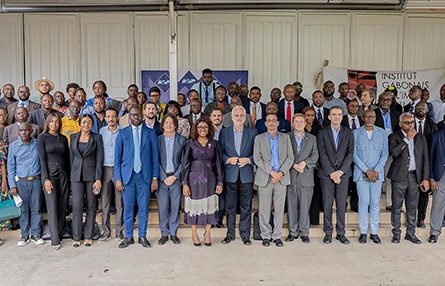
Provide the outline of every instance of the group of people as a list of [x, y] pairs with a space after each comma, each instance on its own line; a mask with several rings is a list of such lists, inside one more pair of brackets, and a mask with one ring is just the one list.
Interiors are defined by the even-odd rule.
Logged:
[[301, 95], [303, 90], [301, 83], [287, 84], [283, 89], [284, 99], [279, 88], [272, 89], [268, 104], [261, 102], [261, 88], [233, 82], [226, 87], [215, 85], [211, 69], [204, 69], [201, 80], [185, 95], [179, 93], [177, 101], [160, 102], [161, 90], [153, 86], [147, 95], [133, 84], [128, 87], [128, 97], [122, 102], [108, 97], [106, 84], [100, 80], [93, 84], [94, 97], [88, 100], [86, 91], [73, 82], [67, 85], [67, 101], [62, 91], [51, 92], [55, 85], [46, 77], [36, 81], [35, 88], [40, 92], [40, 104], [31, 101], [29, 87], [19, 86], [17, 100], [13, 84], [4, 84], [0, 101], [0, 163], [2, 192], [20, 196], [23, 201], [19, 220], [21, 237], [16, 245], [23, 246], [31, 241], [42, 245], [42, 196], [47, 213], [51, 242], [55, 249], [60, 249], [68, 210], [72, 209], [72, 246], [92, 246], [99, 198], [102, 211], [102, 232], [97, 242], [106, 242], [112, 238], [110, 215], [112, 207], [116, 209], [114, 236], [120, 240], [119, 248], [124, 248], [134, 243], [133, 230], [136, 216], [138, 221], [138, 243], [145, 247], [152, 246], [146, 236], [151, 195], [157, 198], [161, 236], [157, 244], [162, 245], [171, 240], [175, 245], [181, 242], [177, 232], [180, 222], [181, 199], [183, 195], [184, 223], [191, 225], [193, 245], [202, 246], [197, 226], [204, 226], [204, 246], [212, 246], [211, 226], [224, 227], [223, 218], [227, 216], [227, 235], [221, 242], [226, 245], [235, 240], [237, 208], [240, 212], [239, 235], [245, 245], [251, 245], [252, 203], [254, 188], [259, 194], [259, 226], [263, 246], [283, 246], [282, 229], [286, 204], [287, 208], [289, 234], [285, 239], [288, 243], [299, 238], [305, 243], [310, 243], [310, 226], [319, 224], [319, 212], [323, 211], [324, 243], [331, 243], [334, 230], [332, 220], [334, 200], [336, 207], [335, 239], [344, 244], [350, 243], [345, 234], [345, 215], [349, 195], [350, 209], [359, 213], [360, 243], [367, 243], [369, 214], [370, 241], [381, 243], [378, 231], [382, 188], [386, 195], [387, 209], [391, 211], [392, 243], [400, 243], [402, 205], [406, 207], [407, 227], [405, 239], [417, 244], [422, 242], [415, 235], [415, 227], [424, 227], [429, 194], [433, 193], [429, 243], [438, 241], [445, 215], [445, 83], [440, 90], [440, 98], [428, 103], [428, 91], [414, 85], [409, 92], [410, 103], [403, 107], [396, 101], [397, 91], [392, 85], [376, 98], [373, 91], [360, 84], [352, 91], [346, 82], [338, 86], [339, 98], [334, 97], [335, 84], [326, 80], [322, 89], [312, 92], [311, 103]]

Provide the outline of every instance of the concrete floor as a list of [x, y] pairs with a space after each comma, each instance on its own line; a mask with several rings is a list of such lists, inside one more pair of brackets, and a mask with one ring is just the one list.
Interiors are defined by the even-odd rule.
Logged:
[[221, 238], [213, 238], [214, 244], [209, 248], [204, 246], [197, 248], [193, 246], [190, 238], [184, 238], [181, 245], [174, 245], [169, 242], [163, 246], [157, 246], [157, 238], [148, 237], [154, 246], [150, 249], [144, 249], [137, 243], [125, 249], [118, 249], [118, 242], [114, 240], [101, 244], [96, 243], [90, 248], [81, 247], [77, 249], [73, 248], [70, 240], [66, 240], [62, 248], [56, 252], [48, 243], [42, 246], [37, 246], [31, 243], [21, 248], [16, 247], [18, 232], [3, 232], [2, 237], [5, 243], [0, 249], [0, 266], [2, 270], [0, 285], [199, 285], [397, 285], [445, 285], [445, 237], [434, 245], [427, 243], [426, 237], [422, 237], [423, 244], [418, 246], [404, 240], [398, 245], [391, 244], [389, 237], [384, 237], [382, 245], [367, 244], [362, 246], [353, 237], [351, 245], [342, 245], [335, 240], [331, 245], [324, 245], [321, 238], [313, 238], [310, 244], [303, 244], [300, 240], [285, 244], [281, 249], [272, 244], [269, 248], [264, 248], [258, 240], [250, 246], [244, 246], [239, 239], [226, 246], [219, 243]]

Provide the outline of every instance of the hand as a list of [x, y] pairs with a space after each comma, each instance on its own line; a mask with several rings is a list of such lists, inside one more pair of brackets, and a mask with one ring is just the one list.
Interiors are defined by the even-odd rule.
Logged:
[[221, 194], [223, 191], [223, 187], [219, 185], [218, 186], [217, 184], [215, 193], [217, 194]]
[[17, 194], [17, 188], [11, 188], [9, 192], [11, 196], [13, 196]]
[[282, 180], [283, 176], [284, 175], [280, 172], [271, 171], [270, 175], [274, 180], [275, 178], [276, 182], [280, 182]]
[[420, 185], [424, 188], [425, 192], [426, 192], [430, 189], [430, 185], [428, 180], [423, 180]]
[[94, 184], [93, 185], [93, 190], [94, 188], [98, 190], [99, 190], [100, 193], [102, 186], [102, 185], [100, 180], [96, 180]]
[[231, 157], [227, 159], [226, 163], [232, 165], [236, 165], [238, 163], [238, 159], [240, 158], [237, 157]]
[[115, 186], [118, 191], [122, 192], [124, 191], [124, 187], [122, 181], [118, 180], [115, 182]]
[[239, 157], [238, 162], [239, 167], [243, 167], [247, 165], [251, 164], [251, 162], [249, 158], [240, 158]]
[[276, 179], [272, 177], [271, 182], [274, 184], [276, 184], [280, 182]]
[[333, 182], [339, 181], [341, 176], [342, 176], [341, 172], [338, 170], [333, 172], [330, 175], [331, 180], [335, 181]]
[[183, 195], [186, 197], [190, 197], [191, 194], [190, 189], [188, 185], [184, 185], [183, 188]]
[[434, 192], [438, 190], [438, 182], [433, 179], [430, 179], [430, 183], [431, 191]]
[[334, 181], [334, 183], [338, 185], [339, 184], [341, 183], [341, 178], [340, 177], [336, 177], [333, 181]]
[[301, 162], [295, 165], [297, 165], [296, 171], [300, 173], [303, 173], [306, 166], [306, 162], [304, 161]]
[[44, 188], [47, 193], [50, 194], [51, 194], [52, 190], [53, 192], [53, 187], [52, 182], [48, 179], [46, 180], [45, 180], [44, 184]]
[[157, 190], [158, 190], [158, 183], [157, 179], [152, 179], [151, 187], [151, 191], [153, 192]]
[[414, 128], [409, 131], [408, 132], [406, 137], [409, 141], [410, 140], [417, 134], [417, 130]]
[[2, 181], [2, 193], [5, 193], [3, 194], [7, 193], [8, 189], [8, 186], [6, 181]]
[[168, 186], [170, 186], [175, 182], [177, 178], [173, 175], [172, 175], [168, 177], [164, 180], [164, 184]]
[[374, 182], [376, 182], [378, 178], [378, 172], [371, 170], [367, 170], [365, 173], [369, 181]]

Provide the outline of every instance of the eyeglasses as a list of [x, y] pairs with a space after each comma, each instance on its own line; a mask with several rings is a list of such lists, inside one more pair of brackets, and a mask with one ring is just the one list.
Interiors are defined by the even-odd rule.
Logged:
[[197, 129], [205, 130], [210, 128], [207, 126], [198, 126]]
[[271, 123], [275, 123], [278, 121], [275, 119], [268, 119], [270, 120], [266, 120], [266, 122]]
[[382, 98], [378, 100], [384, 102], [391, 101], [391, 98], [388, 98], [384, 99], [386, 98]]
[[415, 123], [415, 121], [404, 121], [406, 122], [402, 122], [402, 124], [406, 125], [410, 125]]
[[374, 119], [377, 117], [375, 116], [364, 116], [364, 118]]
[[132, 117], [140, 117], [143, 115], [140, 113], [136, 113], [138, 114], [128, 114]]

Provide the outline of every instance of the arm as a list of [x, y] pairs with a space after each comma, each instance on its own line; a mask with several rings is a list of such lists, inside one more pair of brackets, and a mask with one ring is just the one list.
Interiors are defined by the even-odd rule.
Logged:
[[292, 166], [294, 161], [294, 155], [292, 146], [291, 141], [288, 135], [286, 134], [284, 134], [286, 140], [287, 156], [284, 162], [283, 163], [280, 167], [280, 171], [281, 171], [286, 174], [287, 173], [288, 173]]
[[16, 185], [15, 177], [16, 175], [16, 160], [15, 155], [16, 151], [14, 147], [16, 145], [12, 145], [9, 149], [7, 164], [7, 170], [8, 182], [10, 189], [18, 187]]
[[182, 180], [182, 184], [184, 185], [188, 185], [189, 182], [188, 182], [190, 170], [191, 156], [191, 149], [192, 139], [189, 139], [186, 144], [185, 149], [183, 154], [182, 163], [182, 176], [181, 174]]
[[394, 158], [400, 157], [405, 148], [407, 148], [407, 144], [408, 145], [404, 140], [399, 141], [401, 142], [396, 142], [398, 141], [394, 133], [389, 136], [389, 149], [390, 153], [393, 157]]
[[345, 157], [339, 169], [341, 171], [345, 174], [347, 170], [351, 168], [351, 166], [353, 158], [354, 150], [354, 140], [352, 134], [353, 133], [351, 133], [348, 139], [348, 143], [347, 152]]
[[354, 150], [353, 161], [356, 166], [364, 173], [369, 170], [368, 166], [366, 166], [366, 165], [358, 155], [357, 152], [359, 151], [357, 150], [358, 144], [358, 139], [359, 135], [357, 132], [353, 132], [354, 138]]
[[121, 170], [122, 160], [123, 151], [122, 132], [119, 132], [116, 139], [115, 148], [114, 168], [114, 177], [115, 181], [121, 181], [122, 183], [122, 174]]
[[226, 165], [228, 160], [229, 156], [227, 156], [225, 151], [226, 149], [226, 148], [225, 144], [227, 139], [225, 138], [225, 134], [224, 130], [225, 129], [221, 130], [219, 139], [218, 143], [220, 144], [221, 155], [223, 164]]
[[218, 186], [219, 186], [223, 187], [224, 175], [224, 171], [223, 164], [221, 156], [221, 151], [218, 142], [216, 142], [215, 153], [216, 151], [216, 162], [215, 160], [216, 168], [216, 172], [217, 182]]
[[430, 179], [434, 180], [434, 176], [433, 171], [434, 170], [433, 165], [433, 159], [435, 156], [435, 152], [439, 135], [436, 133], [432, 135], [431, 143], [429, 147], [429, 172], [430, 170], [429, 177]]
[[[159, 157], [159, 164], [161, 164], [162, 160], [161, 156], [161, 152], [160, 151], [162, 147], [162, 142], [163, 138], [162, 137], [158, 137], [160, 138], [157, 138], [158, 145]], [[167, 175], [164, 170], [162, 166], [160, 166], [159, 169], [159, 178], [162, 182], [163, 181], [167, 178]], [[177, 178], [179, 177], [174, 176]], [[176, 173], [175, 174], [176, 176]]]
[[335, 170], [331, 164], [330, 163], [327, 153], [326, 145], [325, 145], [323, 132], [320, 132], [318, 137], [317, 138], [317, 142], [319, 154], [319, 162], [321, 169], [325, 170], [326, 174], [330, 174], [334, 172]]
[[[384, 136], [383, 150], [381, 154], [380, 158], [375, 168], [375, 169], [379, 170], [383, 170], [388, 158], [388, 137], [386, 136]], [[385, 135], [385, 132], [382, 132], [383, 135]]]
[[420, 136], [421, 141], [423, 144], [423, 158], [422, 158], [424, 165], [422, 172], [422, 180], [428, 180], [430, 171], [429, 170], [429, 164], [428, 147], [427, 142], [425, 138], [425, 136]]
[[[178, 167], [174, 174], [174, 175], [178, 181], [179, 179], [180, 181], [180, 177], [182, 172], [182, 166], [181, 161], [184, 151], [184, 142], [181, 141], [183, 140], [179, 140], [180, 150], [180, 159]], [[180, 136], [182, 135], [177, 135]]]
[[152, 178], [155, 179], [159, 178], [159, 161], [158, 144], [156, 136], [154, 133], [155, 132], [149, 132], [149, 137], [150, 145], [152, 152], [151, 161], [152, 159], [151, 165], [152, 163]]
[[312, 147], [310, 156], [304, 160], [306, 164], [306, 168], [311, 169], [315, 168], [316, 165], [318, 161], [319, 157], [318, 149], [316, 140], [312, 141], [314, 142]]
[[[254, 163], [253, 152], [252, 155], [251, 155], [247, 157], [250, 161], [250, 165], [251, 164], [253, 165]], [[258, 130], [256, 129], [254, 129], [252, 133], [253, 138], [255, 138], [258, 134]]]
[[44, 134], [43, 134], [38, 137], [37, 142], [38, 151], [40, 159], [41, 165], [41, 177], [42, 183], [43, 185], [48, 178], [49, 181], [49, 175], [47, 160], [47, 156], [45, 148]]
[[102, 137], [100, 134], [96, 134], [95, 137], [97, 146], [96, 155], [96, 164], [95, 179], [98, 180], [102, 180], [103, 165], [104, 161], [104, 157], [103, 142]]
[[272, 168], [271, 164], [264, 161], [262, 157], [261, 151], [260, 136], [255, 137], [254, 146], [253, 158], [255, 163], [259, 169], [263, 170], [266, 174], [270, 174], [272, 170]]

